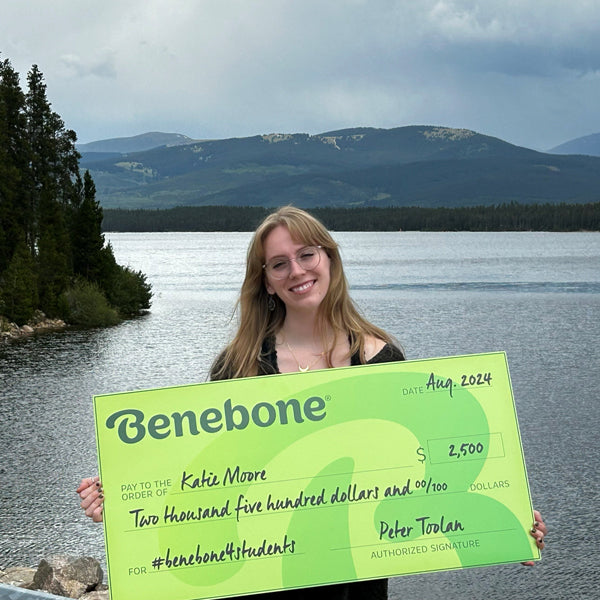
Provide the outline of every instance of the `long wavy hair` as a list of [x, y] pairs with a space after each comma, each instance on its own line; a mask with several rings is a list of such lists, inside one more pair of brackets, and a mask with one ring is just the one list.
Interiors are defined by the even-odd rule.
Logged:
[[350, 297], [338, 246], [322, 223], [308, 213], [292, 206], [285, 206], [267, 216], [255, 231], [247, 252], [246, 272], [237, 304], [239, 327], [234, 338], [214, 362], [211, 371], [211, 379], [224, 379], [254, 376], [258, 374], [263, 340], [278, 333], [284, 323], [286, 312], [285, 304], [274, 294], [275, 310], [269, 310], [269, 295], [266, 289], [263, 265], [265, 261], [264, 242], [272, 230], [279, 226], [286, 226], [295, 242], [313, 246], [321, 246], [330, 258], [330, 282], [327, 292], [318, 309], [317, 326], [321, 333], [323, 349], [325, 347], [328, 366], [332, 367], [331, 358], [334, 348], [328, 334], [331, 330], [348, 336], [350, 343], [350, 356], [359, 352], [360, 360], [364, 363], [365, 338], [370, 335], [392, 344], [392, 338], [383, 330], [372, 324], [362, 316]]

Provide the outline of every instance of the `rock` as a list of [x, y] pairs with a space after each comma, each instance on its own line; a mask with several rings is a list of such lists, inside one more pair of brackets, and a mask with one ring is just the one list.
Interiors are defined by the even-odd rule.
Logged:
[[20, 587], [28, 587], [32, 584], [36, 570], [35, 568], [21, 567], [9, 567], [0, 573], [0, 583]]
[[60, 555], [41, 560], [33, 580], [33, 589], [39, 589], [57, 595], [73, 598], [80, 598], [84, 593], [92, 591], [102, 582], [103, 573], [98, 561], [91, 557], [77, 557]]
[[39, 323], [45, 320], [46, 316], [44, 312], [38, 309], [36, 309], [29, 323], [33, 326], [34, 323]]
[[47, 317], [42, 311], [36, 311], [34, 317], [26, 324], [21, 327], [14, 323], [8, 321], [7, 317], [0, 316], [0, 343], [5, 343], [39, 332], [61, 331], [69, 326], [63, 320], [56, 318], [52, 319]]
[[109, 593], [107, 588], [106, 590], [89, 592], [83, 595], [79, 600], [109, 600]]

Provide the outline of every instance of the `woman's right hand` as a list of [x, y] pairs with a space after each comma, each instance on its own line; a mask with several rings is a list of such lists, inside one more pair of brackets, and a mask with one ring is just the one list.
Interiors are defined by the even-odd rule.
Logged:
[[86, 516], [90, 517], [95, 522], [100, 522], [104, 519], [102, 515], [104, 498], [102, 487], [98, 476], [83, 479], [76, 491], [79, 495], [81, 499], [81, 507], [84, 509]]

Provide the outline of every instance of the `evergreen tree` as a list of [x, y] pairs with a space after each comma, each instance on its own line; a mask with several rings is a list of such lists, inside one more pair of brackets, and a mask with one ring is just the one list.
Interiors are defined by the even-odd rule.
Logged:
[[18, 243], [26, 234], [27, 215], [25, 210], [28, 166], [29, 161], [26, 137], [25, 97], [19, 85], [19, 75], [14, 70], [8, 60], [0, 61], [0, 274], [5, 270], [11, 260]]
[[58, 314], [61, 294], [66, 290], [73, 273], [73, 262], [67, 217], [70, 206], [77, 200], [77, 185], [80, 181], [78, 170], [78, 154], [74, 145], [77, 136], [71, 131], [67, 131], [61, 118], [52, 111], [46, 95], [46, 85], [38, 68], [35, 64], [27, 75], [28, 89], [25, 99], [27, 122], [27, 134], [30, 153], [30, 170], [29, 219], [28, 240], [32, 254], [37, 257], [39, 272], [40, 305], [43, 311], [52, 316]]
[[[78, 166], [79, 155], [74, 145], [76, 138], [74, 132], [66, 130], [62, 119], [52, 111], [46, 95], [46, 86], [43, 80], [43, 76], [35, 64], [27, 75], [28, 89], [25, 99], [26, 107], [28, 140], [30, 153], [31, 186], [30, 203], [30, 229], [28, 239], [33, 254], [35, 254], [38, 238], [48, 235], [57, 235], [61, 238], [65, 238], [66, 230], [55, 230], [59, 226], [66, 228], [66, 223], [53, 218], [58, 210], [65, 210], [74, 200], [77, 194]], [[66, 257], [70, 251], [67, 246], [63, 251]], [[48, 234], [43, 231], [47, 225], [51, 230]]]
[[51, 110], [42, 73], [34, 64], [27, 77], [28, 89], [24, 94], [19, 84], [19, 77], [7, 60], [0, 62], [0, 312], [19, 323], [27, 321], [38, 307], [51, 316], [73, 316], [73, 322], [87, 326], [113, 324], [119, 315], [128, 315], [150, 307], [151, 292], [143, 274], [118, 266], [110, 245], [106, 246], [101, 228], [104, 213], [95, 198], [96, 190], [90, 174], [86, 172], [82, 181], [79, 171], [79, 154], [75, 148], [76, 134], [66, 129], [61, 118]]
[[21, 240], [17, 245], [9, 265], [0, 278], [0, 310], [8, 319], [21, 325], [27, 322], [32, 316], [38, 304], [37, 279], [35, 263], [24, 240]]
[[84, 175], [83, 188], [80, 193], [81, 198], [77, 207], [73, 209], [73, 216], [71, 230], [71, 235], [73, 251], [73, 267], [75, 274], [80, 275], [91, 281], [107, 279], [107, 261], [106, 253], [102, 252], [105, 242], [102, 230], [103, 211], [100, 205], [96, 200], [96, 187], [90, 174], [87, 170]]
[[152, 295], [151, 290], [151, 286], [147, 283], [145, 275], [139, 271], [135, 271], [127, 267], [120, 266], [115, 263], [115, 267], [112, 272], [112, 276], [108, 284], [106, 295], [112, 306], [116, 307], [121, 315], [126, 316], [130, 316], [138, 314], [144, 310], [149, 309]]
[[50, 201], [42, 195], [40, 209], [43, 226], [41, 226], [37, 246], [38, 286], [39, 292], [39, 304], [42, 311], [50, 317], [60, 316], [61, 306], [60, 298], [69, 285], [72, 275], [71, 256], [69, 251], [70, 242], [65, 221], [65, 214], [56, 202]]

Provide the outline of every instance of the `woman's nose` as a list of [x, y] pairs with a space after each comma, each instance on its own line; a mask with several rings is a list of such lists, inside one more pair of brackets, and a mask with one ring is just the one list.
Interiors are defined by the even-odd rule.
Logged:
[[296, 259], [291, 259], [289, 264], [290, 272], [290, 277], [294, 277], [295, 275], [300, 274], [305, 272], [305, 269], [300, 265]]

